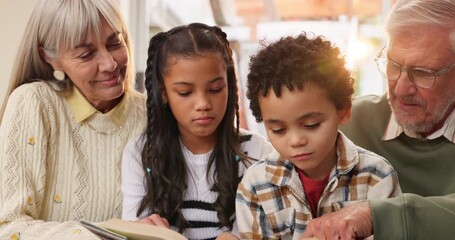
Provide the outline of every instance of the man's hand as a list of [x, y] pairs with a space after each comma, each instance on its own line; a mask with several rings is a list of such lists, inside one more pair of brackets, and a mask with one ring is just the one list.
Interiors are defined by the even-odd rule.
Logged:
[[147, 224], [151, 225], [164, 227], [169, 228], [169, 223], [167, 219], [160, 217], [161, 216], [157, 214], [153, 214], [149, 216], [149, 217], [138, 220], [136, 222]]
[[325, 215], [311, 220], [307, 226], [306, 230], [302, 236], [302, 240], [313, 237], [320, 239], [338, 239], [345, 240], [349, 239], [366, 238], [373, 234], [371, 210], [368, 201], [346, 207], [336, 212]]

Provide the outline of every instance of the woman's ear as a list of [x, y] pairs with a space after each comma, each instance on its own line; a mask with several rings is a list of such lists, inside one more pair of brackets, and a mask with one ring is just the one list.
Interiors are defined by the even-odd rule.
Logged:
[[343, 125], [348, 123], [351, 117], [351, 107], [349, 107], [339, 111], [340, 123], [341, 124]]
[[39, 54], [41, 58], [42, 58], [49, 64], [54, 68], [52, 69], [61, 69], [58, 66], [57, 61], [53, 58], [49, 57], [47, 53], [46, 52], [43, 47], [40, 46], [39, 49]]

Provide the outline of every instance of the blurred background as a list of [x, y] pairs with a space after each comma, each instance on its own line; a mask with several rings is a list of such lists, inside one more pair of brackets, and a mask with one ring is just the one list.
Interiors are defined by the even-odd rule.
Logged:
[[[356, 81], [356, 95], [381, 94], [385, 92], [385, 81], [380, 77], [374, 62], [374, 57], [385, 44], [385, 34], [383, 30], [383, 22], [395, 0], [116, 0], [119, 4], [127, 22], [134, 44], [134, 54], [137, 71], [137, 77], [136, 88], [140, 91], [144, 91], [143, 80], [147, 55], [148, 41], [156, 32], [165, 31], [176, 26], [193, 22], [200, 22], [221, 27], [227, 34], [235, 54], [234, 58], [236, 62], [240, 88], [243, 91], [248, 70], [249, 57], [257, 51], [261, 43], [268, 43], [286, 35], [295, 35], [304, 31], [311, 34], [323, 36], [339, 48], [346, 59], [347, 65]], [[0, 0], [0, 101], [3, 101], [15, 55], [29, 15], [38, 0], [15, 1], [9, 0]], [[256, 124], [249, 111], [247, 98], [240, 99], [243, 104], [246, 118], [243, 125], [253, 131], [264, 133], [261, 125]]]

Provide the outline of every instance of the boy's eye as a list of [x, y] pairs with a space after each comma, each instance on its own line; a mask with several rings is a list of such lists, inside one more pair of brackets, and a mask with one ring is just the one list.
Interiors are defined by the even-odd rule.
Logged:
[[321, 122], [317, 122], [317, 123], [306, 124], [302, 125], [306, 128], [312, 129], [316, 128], [320, 126]]
[[276, 129], [271, 129], [271, 131], [273, 134], [280, 135], [285, 133], [286, 131], [286, 129], [284, 128], [278, 128]]

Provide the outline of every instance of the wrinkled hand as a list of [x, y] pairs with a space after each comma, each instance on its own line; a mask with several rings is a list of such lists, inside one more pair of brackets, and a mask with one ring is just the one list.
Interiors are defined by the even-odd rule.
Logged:
[[169, 223], [167, 219], [161, 217], [161, 216], [157, 214], [153, 214], [149, 216], [149, 217], [138, 220], [136, 222], [152, 225], [157, 226], [169, 228]]
[[302, 240], [314, 237], [318, 239], [335, 239], [348, 240], [368, 237], [373, 234], [372, 223], [372, 219], [371, 210], [368, 202], [364, 202], [346, 207], [336, 212], [325, 215], [311, 220], [307, 226], [306, 230], [302, 236]]

